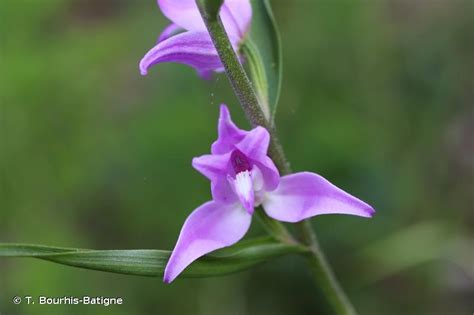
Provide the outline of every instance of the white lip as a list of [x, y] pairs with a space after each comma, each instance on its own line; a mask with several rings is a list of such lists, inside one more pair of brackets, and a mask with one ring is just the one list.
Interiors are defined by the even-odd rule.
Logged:
[[251, 211], [254, 206], [254, 193], [253, 182], [251, 174], [248, 170], [237, 174], [235, 180], [233, 180], [233, 184], [234, 190], [240, 200], [242, 204], [247, 210]]

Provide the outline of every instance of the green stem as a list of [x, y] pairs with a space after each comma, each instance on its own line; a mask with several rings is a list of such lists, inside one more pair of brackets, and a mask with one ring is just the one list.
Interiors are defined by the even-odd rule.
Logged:
[[347, 315], [355, 315], [357, 314], [354, 308], [338, 281], [317, 240], [316, 235], [309, 221], [306, 220], [299, 223], [299, 227], [302, 234], [303, 241], [309, 246], [310, 251], [306, 255], [307, 260], [313, 274], [313, 276], [328, 300], [335, 310], [336, 314]]
[[277, 240], [283, 243], [291, 245], [300, 245], [299, 243], [287, 229], [284, 225], [277, 221], [271, 218], [260, 208], [255, 210], [255, 214], [258, 218], [265, 229], [267, 231]]
[[[290, 174], [291, 170], [281, 145], [277, 137], [275, 127], [266, 119], [259, 103], [259, 100], [250, 81], [237, 56], [225, 31], [219, 16], [209, 13], [206, 7], [207, 0], [196, 0], [197, 4], [204, 22], [225, 69], [226, 74], [235, 93], [245, 113], [247, 118], [253, 126], [259, 125], [264, 127], [271, 133], [271, 141], [269, 149], [269, 154], [282, 174]], [[338, 315], [355, 315], [356, 313], [351, 303], [342, 289], [336, 278], [319, 245], [315, 234], [308, 221], [303, 221], [297, 225], [302, 235], [302, 240], [307, 247], [311, 250], [306, 256], [312, 272], [317, 282]], [[283, 237], [286, 237], [287, 230], [281, 223], [275, 222], [279, 228], [273, 229]]]

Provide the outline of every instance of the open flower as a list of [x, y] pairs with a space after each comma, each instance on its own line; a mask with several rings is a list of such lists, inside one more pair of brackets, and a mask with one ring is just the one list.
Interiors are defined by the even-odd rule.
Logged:
[[365, 217], [370, 217], [376, 212], [371, 206], [345, 192], [317, 174], [308, 172], [296, 173], [281, 177], [273, 162], [267, 155], [270, 137], [268, 131], [262, 127], [257, 127], [249, 131], [239, 129], [232, 121], [226, 105], [221, 105], [218, 129], [218, 138], [212, 145], [210, 155], [205, 155], [193, 159], [192, 166], [211, 181], [211, 188], [213, 200], [205, 203], [193, 211], [185, 222], [164, 274], [164, 282], [171, 282], [190, 264], [198, 258], [214, 250], [232, 245], [240, 240], [249, 229], [254, 208], [261, 205], [268, 216], [280, 221], [289, 222], [297, 222], [321, 214], [347, 214]]
[[[223, 66], [211, 40], [197, 7], [195, 0], [158, 0], [158, 5], [165, 16], [173, 22], [167, 27], [166, 27], [159, 37], [157, 43], [141, 60], [139, 66], [142, 75], [146, 75], [150, 67], [155, 64], [165, 62], [174, 62], [186, 64], [195, 68], [202, 77], [209, 77], [214, 71], [217, 72], [223, 71]], [[249, 0], [225, 0], [220, 10], [220, 16], [225, 29], [230, 40], [236, 52], [249, 30], [252, 13], [251, 5]]]

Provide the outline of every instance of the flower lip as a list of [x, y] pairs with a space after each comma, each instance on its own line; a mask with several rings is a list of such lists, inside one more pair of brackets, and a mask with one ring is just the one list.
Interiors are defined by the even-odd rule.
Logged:
[[233, 169], [234, 170], [236, 175], [242, 172], [249, 171], [250, 171], [252, 167], [250, 162], [244, 153], [237, 149], [233, 150], [230, 158]]
[[251, 173], [247, 169], [246, 171], [240, 172], [236, 175], [235, 179], [229, 177], [229, 181], [231, 185], [233, 190], [238, 197], [243, 207], [247, 210], [249, 214], [252, 214], [254, 210], [255, 198], [253, 181]]

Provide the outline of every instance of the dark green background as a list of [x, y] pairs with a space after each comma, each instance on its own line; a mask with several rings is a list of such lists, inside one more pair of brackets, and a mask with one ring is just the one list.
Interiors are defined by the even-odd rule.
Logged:
[[[474, 172], [474, 0], [273, 1], [284, 47], [284, 79], [277, 117], [278, 131], [294, 170], [315, 171], [376, 207], [377, 215], [371, 220], [346, 216], [320, 216], [312, 220], [329, 258], [360, 314], [471, 314], [474, 310], [473, 180]], [[210, 197], [208, 182], [190, 167], [192, 157], [206, 153], [215, 137], [219, 103], [226, 101], [240, 127], [249, 128], [223, 74], [208, 82], [199, 80], [191, 68], [175, 64], [156, 65], [147, 77], [140, 77], [137, 64], [167, 23], [153, 1], [31, 0], [0, 0], [1, 55], [0, 60], [0, 241], [102, 249], [152, 248], [171, 249], [187, 214]], [[317, 291], [301, 258], [287, 257], [232, 276], [207, 279], [179, 279], [171, 285], [164, 285], [160, 279], [124, 276], [77, 269], [29, 259], [0, 259], [0, 311], [1, 315], [60, 314], [230, 314], [330, 314], [324, 298]], [[122, 296], [125, 305], [113, 307], [43, 306], [13, 305], [11, 298], [16, 295], [80, 296], [85, 295]], [[263, 233], [255, 220], [250, 234], [257, 235]]]

